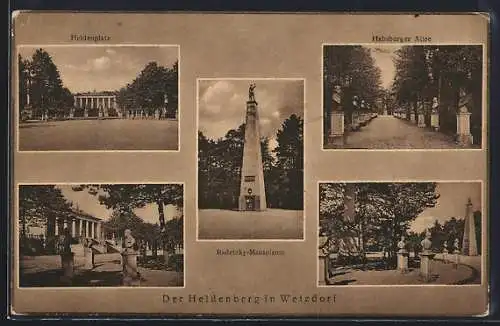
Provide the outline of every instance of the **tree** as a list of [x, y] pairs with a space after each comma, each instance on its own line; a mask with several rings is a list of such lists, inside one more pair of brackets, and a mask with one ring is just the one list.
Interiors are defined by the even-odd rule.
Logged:
[[133, 81], [120, 89], [117, 96], [117, 102], [120, 107], [128, 109], [143, 109], [152, 113], [156, 109], [164, 108], [166, 97], [168, 97], [168, 108], [173, 111], [176, 111], [178, 106], [178, 62], [176, 61], [171, 68], [164, 67], [153, 61], [146, 64], [145, 66]]
[[332, 90], [335, 85], [343, 86], [342, 104], [343, 110], [347, 113], [345, 117], [348, 124], [351, 122], [351, 114], [359, 108], [352, 106], [353, 97], [355, 96], [366, 101], [366, 103], [373, 107], [376, 100], [380, 95], [382, 89], [381, 70], [377, 67], [369, 49], [362, 46], [350, 46], [352, 45], [340, 46], [337, 45], [333, 46], [325, 46], [323, 56], [323, 94], [325, 131], [329, 130], [329, 117], [331, 110], [332, 94]]
[[60, 189], [53, 185], [19, 185], [19, 216], [21, 228], [21, 238], [20, 245], [24, 245], [22, 241], [26, 239], [27, 227], [32, 226], [39, 226], [44, 225], [49, 229], [49, 220], [55, 219], [56, 217], [66, 219], [72, 217], [72, 210], [71, 203], [66, 200]]
[[46, 112], [53, 116], [68, 111], [65, 105], [69, 105], [68, 96], [68, 91], [64, 89], [60, 74], [49, 53], [42, 49], [37, 49], [33, 55], [29, 66], [32, 72], [31, 83], [31, 103], [37, 113]]
[[355, 184], [354, 196], [355, 200], [354, 219], [350, 221], [345, 219], [346, 184], [321, 183], [320, 188], [320, 217], [319, 226], [321, 235], [328, 237], [335, 241], [349, 234], [356, 233], [356, 237], [360, 240], [361, 252], [366, 252], [365, 244], [383, 239], [381, 246], [386, 247], [389, 255], [389, 261], [391, 265], [395, 264], [395, 256], [397, 249], [397, 243], [402, 235], [406, 235], [410, 222], [426, 209], [435, 205], [439, 196], [436, 192], [436, 185], [432, 183], [359, 183]]
[[[149, 204], [156, 204], [158, 210], [158, 214], [160, 231], [164, 240], [170, 238], [166, 224], [164, 210], [164, 206], [171, 204], [177, 207], [183, 207], [183, 186], [179, 184], [102, 184], [100, 185], [82, 185], [73, 187], [73, 190], [80, 191], [87, 189], [89, 193], [97, 197], [100, 203], [119, 212], [119, 214], [128, 214], [135, 209], [144, 207]], [[168, 262], [168, 257], [173, 253], [166, 247], [166, 240], [163, 246], [165, 254], [165, 261]]]
[[276, 138], [278, 145], [273, 151], [276, 155], [276, 167], [280, 174], [279, 180], [272, 180], [279, 183], [279, 192], [275, 193], [280, 197], [280, 207], [286, 207], [290, 209], [303, 209], [303, 122], [302, 118], [293, 113], [289, 118], [284, 121], [281, 128], [277, 132]]

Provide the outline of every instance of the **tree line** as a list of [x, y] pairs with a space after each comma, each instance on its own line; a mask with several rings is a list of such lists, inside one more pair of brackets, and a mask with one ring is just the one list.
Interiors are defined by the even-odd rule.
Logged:
[[471, 132], [474, 137], [474, 143], [481, 143], [482, 95], [482, 47], [478, 45], [428, 45], [424, 46], [404, 46], [395, 52], [394, 64], [396, 69], [396, 73], [391, 87], [391, 91], [399, 107], [407, 112], [417, 115], [417, 101], [423, 102], [426, 125], [430, 127], [430, 115], [433, 96], [439, 99], [440, 130], [449, 133], [456, 133], [456, 114], [459, 106], [460, 90], [471, 95], [471, 101], [468, 108], [471, 113]]
[[[20, 54], [18, 58], [19, 90], [19, 108], [27, 108], [28, 100], [28, 88], [29, 90], [29, 100], [30, 108], [36, 117], [46, 113], [51, 117], [62, 118], [67, 116], [74, 107], [74, 98], [70, 90], [64, 86], [60, 73], [51, 56], [48, 52], [40, 48], [35, 51], [31, 58], [24, 59]], [[164, 108], [166, 99], [168, 101], [167, 114], [176, 113], [178, 106], [178, 60], [170, 67], [159, 66], [157, 62], [148, 62], [134, 80], [120, 89], [117, 93], [117, 103], [120, 108], [129, 109], [141, 109], [152, 114], [154, 110]], [[83, 116], [83, 110], [75, 110], [75, 115]]]
[[156, 62], [149, 62], [133, 81], [120, 89], [117, 95], [117, 102], [120, 107], [129, 110], [141, 109], [152, 115], [155, 110], [160, 110], [166, 107], [169, 114], [176, 113], [178, 106], [178, 61], [176, 61], [171, 68], [158, 65]]
[[[379, 99], [382, 91], [381, 70], [377, 67], [369, 49], [362, 46], [355, 46], [347, 45], [345, 46], [325, 46], [323, 49], [323, 100], [325, 130], [329, 130], [330, 125], [329, 120], [332, 104], [332, 93], [333, 87], [337, 85], [342, 87], [342, 94], [341, 103], [345, 116], [346, 123], [351, 123], [352, 112], [362, 110], [360, 104], [363, 99], [373, 110], [377, 105], [377, 99]], [[357, 106], [352, 102], [355, 96], [357, 97]]]
[[[388, 252], [388, 263], [395, 266], [396, 260], [397, 244], [402, 236], [407, 234], [412, 221], [427, 208], [435, 206], [439, 197], [435, 183], [358, 183], [354, 184], [344, 183], [320, 183], [319, 188], [320, 193], [319, 204], [319, 235], [327, 239], [322, 249], [331, 252], [339, 252], [340, 241], [346, 237], [351, 237], [355, 240], [359, 258], [364, 261], [368, 250], [376, 248]], [[349, 210], [351, 214], [350, 219], [345, 216]]]
[[[200, 209], [214, 208], [221, 209], [236, 209], [238, 205], [238, 199], [240, 188], [245, 126], [243, 123], [236, 129], [230, 129], [222, 139], [209, 139], [200, 131], [198, 135], [198, 204]], [[300, 116], [293, 114], [284, 121], [276, 134], [277, 146], [273, 151], [269, 147], [269, 138], [261, 138], [261, 144], [265, 189], [268, 208], [276, 208], [298, 210], [303, 210], [303, 120]]]

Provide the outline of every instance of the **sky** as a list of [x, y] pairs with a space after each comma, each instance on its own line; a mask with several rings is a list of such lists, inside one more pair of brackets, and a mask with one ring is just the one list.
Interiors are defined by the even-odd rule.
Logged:
[[[171, 67], [178, 57], [178, 47], [172, 46], [161, 47], [157, 46], [54, 46], [46, 46], [42, 48], [50, 54], [60, 73], [64, 86], [69, 88], [72, 93], [94, 91], [114, 91], [119, 89], [132, 81], [145, 66], [148, 62], [155, 61], [162, 66]], [[19, 48], [19, 52], [23, 58], [31, 58], [38, 47], [23, 46]]]
[[378, 45], [376, 46], [367, 46], [365, 47], [371, 50], [371, 54], [375, 61], [375, 63], [381, 70], [382, 86], [387, 89], [391, 86], [393, 79], [395, 75], [395, 67], [393, 61], [395, 51], [401, 48], [401, 46], [395, 45]]
[[[90, 194], [86, 190], [80, 191], [76, 191], [72, 190], [72, 185], [59, 185], [56, 187], [60, 188], [63, 194], [69, 201], [73, 202], [73, 206], [78, 208], [84, 212], [101, 219], [106, 220], [111, 216], [112, 210], [108, 209], [104, 206], [100, 204], [97, 197]], [[142, 208], [134, 210], [135, 213], [146, 222], [153, 223], [159, 223], [158, 209], [156, 204], [151, 204]], [[167, 205], [164, 212], [166, 222], [176, 216], [177, 212], [176, 207], [172, 205]]]
[[465, 217], [466, 205], [469, 197], [471, 199], [473, 206], [472, 211], [481, 210], [481, 182], [456, 183], [438, 183], [437, 186], [436, 191], [440, 196], [435, 207], [426, 209], [414, 220], [410, 226], [410, 231], [419, 232], [425, 231], [425, 229], [432, 226], [436, 219], [442, 224], [453, 217], [458, 219], [462, 219]]
[[246, 103], [248, 99], [248, 89], [251, 82], [256, 82], [255, 97], [258, 104], [261, 137], [270, 137], [270, 151], [276, 147], [276, 132], [281, 128], [283, 121], [293, 114], [304, 117], [304, 80], [199, 80], [199, 129], [207, 138], [216, 139], [223, 137], [231, 129], [235, 129], [245, 122]]

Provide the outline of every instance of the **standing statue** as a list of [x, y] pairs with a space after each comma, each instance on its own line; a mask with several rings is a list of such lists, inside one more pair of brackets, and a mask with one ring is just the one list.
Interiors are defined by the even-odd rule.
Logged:
[[135, 239], [132, 235], [130, 230], [128, 229], [127, 228], [124, 232], [123, 247], [123, 253], [135, 253], [136, 251], [137, 245]]
[[249, 87], [249, 101], [251, 102], [255, 102], [255, 93], [254, 91], [256, 87], [256, 84], [255, 83], [251, 83]]

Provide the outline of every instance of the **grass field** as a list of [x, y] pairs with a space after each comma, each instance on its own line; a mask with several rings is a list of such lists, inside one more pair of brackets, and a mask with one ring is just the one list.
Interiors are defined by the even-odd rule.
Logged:
[[110, 119], [108, 120], [75, 120], [40, 122], [20, 123], [19, 128], [19, 151], [57, 151], [114, 150], [178, 150], [178, 121], [168, 120], [144, 120]]

